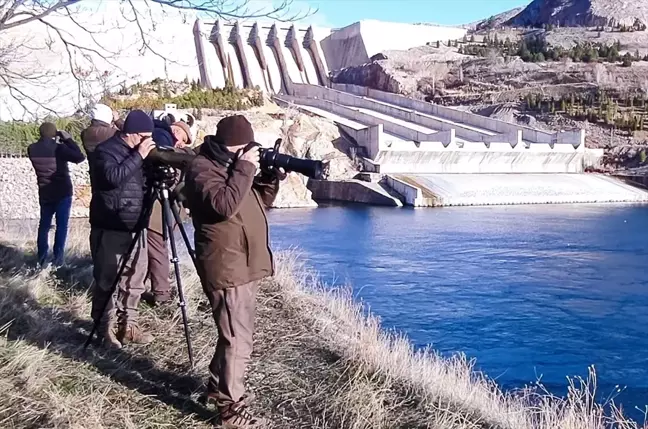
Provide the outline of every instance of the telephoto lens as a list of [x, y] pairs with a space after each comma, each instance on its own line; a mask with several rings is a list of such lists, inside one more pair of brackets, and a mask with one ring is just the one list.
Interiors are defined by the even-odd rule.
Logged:
[[283, 168], [286, 173], [292, 172], [296, 172], [310, 178], [317, 180], [325, 180], [328, 178], [330, 165], [329, 162], [318, 160], [313, 160], [294, 157], [289, 155], [280, 153], [279, 149], [282, 139], [277, 139], [273, 148], [260, 148], [260, 164], [263, 169], [270, 170], [274, 168]]

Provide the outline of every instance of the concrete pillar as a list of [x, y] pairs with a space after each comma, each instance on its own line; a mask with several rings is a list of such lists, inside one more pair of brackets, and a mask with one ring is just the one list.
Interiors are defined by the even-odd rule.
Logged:
[[230, 67], [228, 67], [228, 58], [224, 46], [221, 33], [220, 24], [218, 20], [214, 24], [210, 33], [209, 39], [210, 43], [214, 46], [216, 53], [222, 67], [226, 85], [235, 86], [234, 78]]
[[277, 29], [275, 24], [273, 24], [269, 32], [266, 44], [272, 49], [279, 67], [282, 81], [282, 90], [288, 95], [292, 95], [294, 92], [292, 84], [293, 83], [289, 75], [288, 70], [282, 51]]
[[213, 89], [213, 85], [211, 81], [209, 76], [209, 72], [207, 68], [207, 62], [205, 52], [204, 42], [202, 34], [202, 24], [200, 19], [196, 19], [193, 29], [194, 39], [195, 45], [200, 76], [200, 86], [204, 88]]
[[302, 55], [301, 56], [300, 46], [296, 32], [296, 30], [293, 23], [289, 29], [286, 36], [285, 45], [290, 51], [299, 70], [302, 77], [302, 83], [304, 80], [304, 74], [306, 77], [306, 83], [310, 84], [307, 73], [305, 72], [305, 68]]
[[234, 46], [244, 83], [244, 88], [253, 88], [253, 84], [249, 72], [249, 68], [247, 60], [244, 49], [244, 47], [240, 33], [240, 28], [238, 20], [233, 26], [228, 39], [229, 43]]
[[252, 27], [248, 39], [248, 44], [252, 46], [258, 62], [262, 70], [266, 91], [274, 93], [276, 92], [273, 86], [266, 59], [263, 50], [263, 46], [259, 34], [259, 28], [257, 23], [255, 22]]
[[314, 37], [312, 26], [309, 26], [304, 37], [303, 46], [307, 51], [311, 57], [313, 64], [314, 64], [318, 79], [318, 83], [323, 86], [328, 87], [330, 86], [327, 74], [321, 57], [319, 51], [317, 42]]

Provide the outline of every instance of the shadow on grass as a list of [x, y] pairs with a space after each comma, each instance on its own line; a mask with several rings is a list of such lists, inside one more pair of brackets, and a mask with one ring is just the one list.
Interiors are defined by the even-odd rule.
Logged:
[[[159, 400], [185, 414], [190, 414], [204, 421], [213, 421], [215, 414], [190, 397], [203, 388], [203, 380], [189, 374], [179, 374], [163, 370], [157, 367], [153, 358], [136, 354], [138, 349], [134, 348], [111, 351], [101, 348], [96, 338], [93, 343], [84, 351], [83, 346], [93, 325], [92, 320], [79, 318], [72, 313], [59, 307], [47, 306], [38, 302], [27, 289], [5, 287], [0, 289], [0, 303], [8, 310], [0, 314], [0, 326], [12, 322], [7, 335], [8, 340], [22, 340], [43, 349], [47, 349], [67, 358], [92, 365], [102, 374], [130, 389]], [[10, 244], [0, 242], [0, 278], [34, 274], [37, 268], [35, 255]], [[84, 292], [91, 286], [80, 282], [76, 272], [80, 268], [87, 268], [89, 262], [88, 258], [70, 258], [69, 266], [58, 270], [55, 275], [61, 282], [53, 282], [52, 287], [58, 291], [69, 292], [71, 288]]]

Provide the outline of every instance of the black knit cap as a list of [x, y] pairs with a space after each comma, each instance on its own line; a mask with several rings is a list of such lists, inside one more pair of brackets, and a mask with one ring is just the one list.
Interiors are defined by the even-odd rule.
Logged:
[[132, 110], [127, 116], [124, 122], [122, 130], [125, 134], [152, 133], [154, 128], [154, 124], [152, 118], [142, 110]]
[[249, 121], [242, 115], [233, 115], [221, 119], [217, 125], [217, 130], [215, 140], [226, 146], [233, 146], [246, 145], [255, 140], [253, 129]]

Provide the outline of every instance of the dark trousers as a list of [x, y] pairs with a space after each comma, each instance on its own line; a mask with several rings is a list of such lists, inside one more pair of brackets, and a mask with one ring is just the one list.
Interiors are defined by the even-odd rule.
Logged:
[[147, 230], [148, 271], [147, 275], [151, 283], [151, 293], [155, 296], [156, 300], [166, 300], [171, 298], [171, 289], [169, 277], [170, 269], [170, 261], [167, 246], [163, 239], [163, 235], [151, 230]]
[[[117, 287], [111, 296], [110, 291], [118, 273], [121, 262], [136, 233], [91, 228], [90, 245], [93, 262], [93, 275], [95, 280], [92, 299], [92, 311], [91, 315], [94, 320], [104, 316], [108, 319], [117, 316], [119, 322], [123, 324], [138, 324], [138, 306], [142, 294], [145, 290], [144, 285], [147, 263], [147, 253], [144, 247], [144, 237], [141, 236], [131, 254], [119, 279]], [[102, 307], [107, 300], [108, 302], [104, 314], [101, 313]]]
[[40, 219], [38, 231], [37, 244], [38, 262], [43, 266], [46, 262], [49, 251], [49, 232], [51, 227], [54, 215], [56, 219], [55, 236], [53, 251], [53, 261], [54, 265], [59, 266], [64, 263], [64, 252], [68, 229], [68, 225], [70, 214], [72, 201], [72, 197], [66, 197], [54, 202], [40, 202]]
[[219, 406], [226, 406], [232, 403], [240, 401], [245, 393], [245, 373], [250, 362], [253, 349], [253, 338], [256, 309], [256, 297], [260, 281], [255, 281], [236, 287], [220, 290], [210, 290], [204, 288], [211, 305], [218, 332], [218, 338], [215, 353], [209, 366], [208, 393], [216, 395]]

